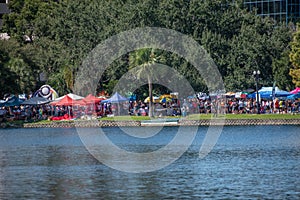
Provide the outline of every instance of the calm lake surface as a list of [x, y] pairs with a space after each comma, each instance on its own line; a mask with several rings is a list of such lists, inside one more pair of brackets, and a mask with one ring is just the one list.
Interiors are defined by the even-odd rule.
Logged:
[[[208, 127], [200, 127], [194, 141], [187, 151], [175, 162], [164, 168], [156, 171], [144, 173], [126, 173], [109, 168], [97, 160], [86, 150], [74, 128], [10, 129], [0, 129], [0, 199], [300, 199], [300, 126], [230, 126], [224, 128], [220, 137], [213, 150], [203, 159], [199, 159], [199, 150]], [[125, 134], [118, 128], [105, 128], [108, 137], [121, 148], [138, 152], [153, 151], [167, 144], [176, 135], [177, 127], [165, 127], [155, 136], [148, 138], [135, 138]], [[143, 128], [132, 128], [139, 131], [143, 131]]]

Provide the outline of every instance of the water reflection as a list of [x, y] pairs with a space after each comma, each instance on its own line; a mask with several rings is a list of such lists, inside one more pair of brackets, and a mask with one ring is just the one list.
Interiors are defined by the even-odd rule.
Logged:
[[[0, 199], [163, 199], [183, 199], [187, 198], [196, 199], [201, 198], [226, 199], [300, 199], [300, 143], [299, 126], [262, 126], [252, 127], [225, 127], [217, 144], [211, 153], [203, 159], [198, 158], [199, 148], [204, 137], [206, 128], [201, 127], [193, 144], [183, 156], [171, 165], [161, 170], [155, 172], [134, 174], [120, 172], [107, 167], [92, 157], [84, 147], [74, 129], [22, 129], [0, 130]], [[110, 138], [122, 148], [126, 148], [135, 151], [143, 152], [159, 148], [174, 136], [172, 127], [165, 130], [155, 138], [150, 138], [144, 141], [131, 139], [132, 137], [121, 134], [117, 128], [106, 129]]]

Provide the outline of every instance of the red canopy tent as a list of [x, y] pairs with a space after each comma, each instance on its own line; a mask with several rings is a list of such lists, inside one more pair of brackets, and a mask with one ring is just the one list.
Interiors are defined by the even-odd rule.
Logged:
[[81, 100], [75, 100], [73, 103], [73, 105], [78, 106], [83, 106], [87, 105], [87, 102], [83, 99], [79, 99]]
[[96, 104], [97, 104], [103, 100], [107, 99], [103, 97], [100, 98], [96, 97], [91, 94], [87, 95], [84, 99], [81, 100], [86, 103], [84, 104], [89, 106], [88, 107], [88, 109], [87, 107], [88, 112], [96, 112], [97, 109]]
[[49, 103], [52, 105], [61, 106], [65, 105], [63, 106], [69, 106], [74, 105], [76, 104], [76, 100], [74, 100], [67, 95], [66, 96], [62, 98], [62, 99], [57, 102], [53, 102]]
[[[56, 101], [49, 103], [52, 105], [58, 106], [69, 106], [76, 105], [76, 100], [74, 100], [70, 97], [68, 95], [64, 96], [61, 100], [54, 102]], [[71, 112], [71, 111], [68, 107], [67, 109], [68, 113], [63, 116], [59, 117], [52, 117], [51, 120], [68, 120], [72, 119]]]
[[98, 98], [94, 96], [91, 94], [90, 94], [83, 99], [87, 104], [93, 104], [98, 103], [106, 98]]

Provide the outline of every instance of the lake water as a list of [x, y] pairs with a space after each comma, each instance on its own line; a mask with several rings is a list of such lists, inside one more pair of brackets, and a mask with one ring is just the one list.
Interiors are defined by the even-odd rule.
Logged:
[[[230, 126], [224, 128], [213, 150], [203, 159], [199, 159], [199, 150], [208, 127], [200, 127], [193, 143], [180, 158], [165, 168], [156, 171], [144, 173], [128, 173], [109, 168], [91, 156], [82, 143], [75, 128], [13, 129], [0, 129], [0, 199], [300, 199], [300, 126]], [[121, 132], [119, 128], [105, 128], [108, 137], [121, 148], [139, 152], [154, 151], [167, 144], [174, 136], [178, 127], [165, 127], [161, 132], [150, 138], [134, 138]], [[142, 127], [133, 129], [143, 131]]]

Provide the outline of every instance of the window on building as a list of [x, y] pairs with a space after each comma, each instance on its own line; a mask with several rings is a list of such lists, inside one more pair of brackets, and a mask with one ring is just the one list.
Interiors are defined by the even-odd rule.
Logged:
[[269, 14], [270, 13], [269, 8], [269, 3], [268, 2], [264, 2], [263, 5], [263, 10], [262, 8], [263, 12], [262, 10], [263, 14]]
[[277, 1], [275, 2], [274, 3], [274, 13], [280, 13], [281, 11], [281, 2]]
[[282, 13], [283, 12], [287, 12], [286, 7], [286, 1], [282, 1], [281, 6]]
[[259, 2], [256, 6], [257, 10], [257, 14], [263, 14], [262, 9], [262, 4], [260, 3]]

